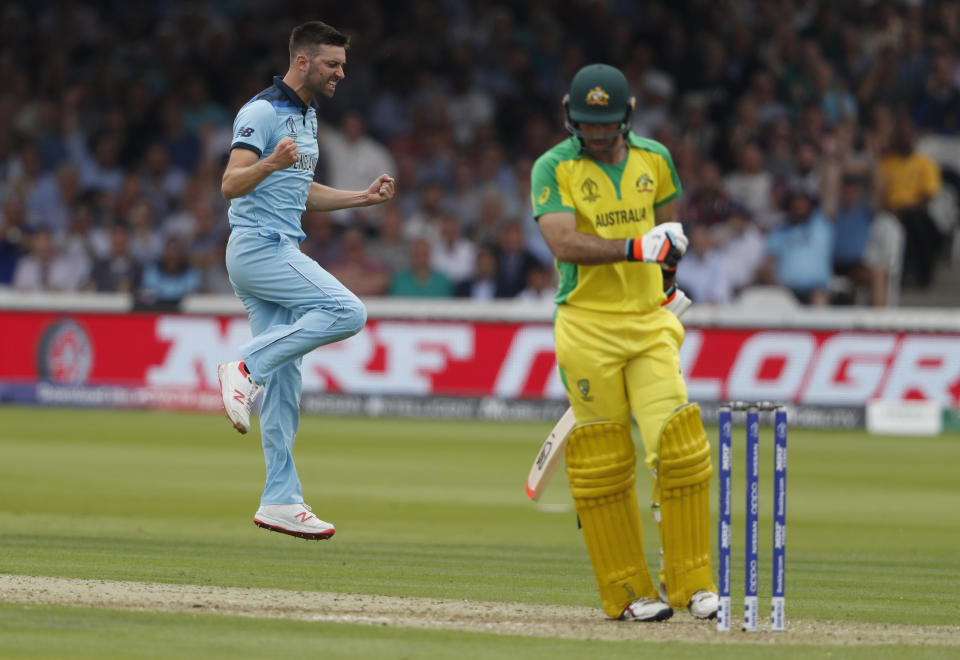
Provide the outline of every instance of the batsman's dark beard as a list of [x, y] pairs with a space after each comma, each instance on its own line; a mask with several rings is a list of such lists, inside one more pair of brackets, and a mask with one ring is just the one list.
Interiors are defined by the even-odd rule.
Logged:
[[616, 150], [624, 143], [619, 140], [612, 140], [611, 143], [606, 146], [600, 147], [590, 147], [582, 137], [581, 139], [581, 147], [583, 151], [592, 154], [601, 154]]

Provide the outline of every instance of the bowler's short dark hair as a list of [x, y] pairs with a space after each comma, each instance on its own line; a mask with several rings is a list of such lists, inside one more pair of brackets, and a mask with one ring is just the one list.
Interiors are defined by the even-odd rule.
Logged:
[[349, 48], [350, 37], [342, 33], [333, 27], [320, 21], [312, 21], [296, 26], [291, 33], [289, 43], [290, 60], [293, 60], [298, 54], [305, 53], [312, 54], [317, 46], [324, 45], [341, 46], [345, 48]]

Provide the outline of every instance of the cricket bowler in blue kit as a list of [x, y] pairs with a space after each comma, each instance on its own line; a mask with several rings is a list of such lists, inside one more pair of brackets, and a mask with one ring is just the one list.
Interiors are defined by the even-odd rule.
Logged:
[[366, 308], [356, 296], [298, 248], [304, 237], [300, 217], [305, 210], [326, 211], [378, 204], [394, 198], [395, 180], [385, 173], [379, 177], [364, 191], [342, 191], [313, 182], [318, 157], [316, 95], [331, 97], [343, 77], [349, 38], [330, 26], [316, 20], [293, 28], [289, 42], [290, 64], [287, 74], [242, 107], [235, 118], [232, 147], [221, 185], [223, 196], [231, 201], [228, 214], [231, 231], [225, 260], [233, 288], [248, 312], [253, 339], [240, 348], [241, 360], [218, 365], [218, 373], [224, 406], [231, 423], [241, 434], [249, 431], [251, 409], [262, 388], [265, 394], [260, 415], [262, 443], [266, 466], [266, 483], [254, 521], [260, 527], [308, 539], [325, 539], [334, 535], [335, 526], [316, 517], [304, 501], [292, 453], [299, 422], [302, 356], [320, 346], [342, 340], [360, 332], [366, 321]]

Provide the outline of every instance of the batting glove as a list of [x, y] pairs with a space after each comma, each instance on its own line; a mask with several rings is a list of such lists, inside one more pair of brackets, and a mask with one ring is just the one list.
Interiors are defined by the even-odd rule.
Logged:
[[668, 222], [656, 226], [640, 238], [626, 239], [626, 261], [641, 261], [647, 263], [657, 263], [670, 268], [675, 268], [680, 259], [684, 254], [687, 248], [688, 240], [683, 231], [682, 225], [678, 222]]
[[666, 298], [665, 302], [661, 306], [666, 308], [679, 318], [692, 304], [691, 299], [679, 288], [674, 284], [669, 287], [665, 292]]

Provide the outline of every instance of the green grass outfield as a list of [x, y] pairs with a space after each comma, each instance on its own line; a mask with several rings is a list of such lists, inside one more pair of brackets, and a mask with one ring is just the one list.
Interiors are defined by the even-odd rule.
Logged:
[[[258, 529], [252, 524], [264, 475], [258, 435], [238, 436], [220, 415], [10, 407], [0, 405], [0, 574], [49, 576], [596, 607], [602, 619], [595, 585], [561, 470], [538, 508], [522, 494], [527, 470], [550, 424], [303, 417], [296, 455], [306, 499], [320, 517], [337, 524], [333, 540], [311, 543]], [[925, 438], [872, 437], [862, 432], [791, 430], [788, 480], [787, 623], [805, 620], [956, 626], [960, 612], [960, 435]], [[531, 657], [692, 657], [701, 651], [713, 659], [769, 657], [769, 647], [743, 644], [651, 644], [548, 639], [452, 631], [174, 613], [5, 603], [0, 591], [0, 657], [285, 657], [309, 648], [326, 657], [434, 658]], [[947, 646], [837, 646], [777, 648], [782, 657], [960, 658], [960, 645]], [[761, 455], [761, 608], [769, 607], [771, 441], [766, 428]], [[743, 497], [743, 428], [735, 431], [734, 616], [742, 599]], [[648, 562], [657, 566], [656, 529], [647, 515]], [[640, 470], [640, 502], [648, 501], [649, 475]]]

